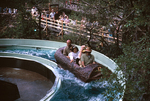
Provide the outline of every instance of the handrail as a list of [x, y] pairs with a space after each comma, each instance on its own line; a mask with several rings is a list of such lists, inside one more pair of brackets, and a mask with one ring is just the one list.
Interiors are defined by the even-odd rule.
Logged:
[[[59, 36], [60, 35], [62, 31], [63, 34], [63, 31], [70, 32], [70, 33], [74, 33], [76, 34], [85, 36], [84, 34], [81, 34], [81, 32], [85, 33], [89, 33], [87, 34], [91, 33], [87, 30], [86, 29], [85, 31], [86, 27], [84, 27], [80, 24], [78, 24], [74, 25], [70, 23], [66, 25], [66, 23], [62, 21], [56, 20], [50, 18], [44, 17], [42, 17], [41, 20], [41, 24], [45, 26], [44, 31], [46, 27], [49, 27], [54, 28], [60, 32]], [[109, 32], [108, 31], [104, 31], [101, 29], [97, 29], [98, 33], [93, 33], [93, 35], [101, 37], [110, 39], [114, 40], [118, 40], [117, 39], [116, 37], [109, 36]], [[77, 23], [81, 23], [81, 21], [77, 21], [76, 23], [79, 22]], [[40, 19], [36, 18], [36, 22], [37, 21]], [[119, 41], [122, 41], [122, 39], [119, 39]], [[108, 35], [104, 35], [104, 33], [106, 34]], [[109, 41], [107, 42], [111, 42], [113, 41]], [[88, 36], [88, 35], [86, 36], [87, 38]], [[70, 18], [69, 20], [71, 20]]]

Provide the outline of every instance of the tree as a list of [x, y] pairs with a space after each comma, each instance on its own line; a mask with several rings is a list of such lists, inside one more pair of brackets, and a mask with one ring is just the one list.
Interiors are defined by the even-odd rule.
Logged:
[[[103, 23], [107, 26], [110, 22], [113, 26], [113, 32], [115, 36], [119, 39], [117, 35], [122, 34], [122, 39], [123, 55], [120, 55], [116, 60], [117, 63], [119, 67], [114, 74], [114, 75], [118, 73], [119, 70], [123, 71], [124, 77], [119, 79], [115, 76], [111, 76], [110, 83], [112, 83], [113, 87], [114, 88], [109, 88], [107, 95], [106, 93], [107, 97], [109, 92], [110, 97], [109, 95], [110, 100], [114, 99], [114, 95], [118, 93], [124, 91], [118, 86], [120, 80], [125, 81], [126, 88], [124, 98], [125, 101], [141, 101], [149, 101], [146, 99], [150, 99], [147, 97], [145, 97], [150, 95], [150, 81], [149, 83], [150, 70], [149, 66], [150, 58], [149, 50], [150, 46], [150, 23], [150, 15], [149, 6], [150, 2], [147, 0], [96, 0], [81, 0], [81, 4], [85, 5], [84, 8], [91, 8], [92, 11], [96, 12], [96, 15], [99, 20], [100, 23]], [[117, 47], [119, 47], [119, 44], [117, 39], [116, 44], [117, 42]], [[116, 78], [115, 82], [111, 81], [112, 79], [113, 81], [115, 77]], [[116, 25], [114, 25], [114, 21], [117, 21]], [[90, 13], [90, 11], [85, 10], [85, 11]], [[112, 89], [112, 91], [117, 90], [114, 92], [110, 92]], [[120, 29], [121, 27], [122, 31]]]
[[38, 25], [39, 33], [39, 38], [41, 39], [42, 38], [41, 31], [41, 16], [42, 10], [43, 8], [40, 4], [44, 2], [44, 3], [48, 3], [49, 0], [36, 0], [32, 1], [34, 0], [29, 0], [27, 3], [32, 5], [36, 7], [38, 11], [39, 15], [39, 21]]
[[[150, 87], [149, 89], [150, 83], [150, 78], [149, 80], [150, 72], [150, 65], [149, 67], [150, 59], [150, 54], [149, 50], [150, 46], [150, 40], [148, 36], [141, 38], [141, 40], [137, 42], [132, 43], [129, 45], [125, 45], [123, 50], [124, 54], [120, 56], [116, 59], [116, 61], [119, 67], [116, 73], [120, 70], [124, 71], [123, 72], [124, 76], [125, 79], [121, 78], [120, 80], [122, 80], [127, 83], [125, 84], [126, 86], [124, 98], [125, 101], [148, 101], [149, 98], [143, 96], [149, 96], [150, 92]], [[116, 88], [114, 89], [120, 90], [115, 86]]]
[[[32, 30], [36, 29], [40, 29], [36, 31], [40, 32], [39, 33], [39, 37], [41, 40], [41, 19], [39, 19], [39, 23], [37, 24], [34, 18], [33, 20], [32, 17], [31, 17], [29, 12], [26, 11], [27, 7], [26, 9], [25, 4], [27, 4], [31, 7], [35, 6], [37, 9], [40, 15], [39, 17], [41, 18], [41, 12], [43, 8], [41, 4], [46, 3], [50, 2], [48, 1], [50, 0], [33, 0], [35, 1], [31, 0], [22, 0], [24, 1], [16, 0], [7, 0], [3, 2], [2, 3], [1, 7], [5, 8], [4, 7], [14, 8], [18, 9], [18, 12], [20, 19], [18, 23], [21, 24], [22, 28], [21, 30], [23, 30], [22, 33], [23, 34], [28, 36], [29, 35], [28, 32], [31, 34], [32, 33], [36, 33]], [[35, 27], [37, 26], [38, 28]], [[22, 35], [21, 37], [23, 37]], [[24, 38], [26, 38], [25, 36]]]

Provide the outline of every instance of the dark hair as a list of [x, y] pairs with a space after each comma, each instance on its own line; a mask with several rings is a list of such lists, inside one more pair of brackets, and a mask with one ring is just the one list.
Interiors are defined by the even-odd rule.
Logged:
[[72, 52], [73, 50], [73, 48], [72, 46], [69, 48]]
[[73, 52], [76, 47], [77, 51], [79, 51], [78, 47], [74, 46], [73, 45], [73, 50], [72, 50]]

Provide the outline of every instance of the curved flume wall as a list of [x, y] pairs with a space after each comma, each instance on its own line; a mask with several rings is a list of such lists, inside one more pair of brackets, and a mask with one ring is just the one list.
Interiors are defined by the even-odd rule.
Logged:
[[[22, 48], [26, 47], [30, 48], [43, 49], [53, 49], [57, 50], [58, 48], [66, 46], [66, 43], [62, 42], [51, 41], [45, 40], [28, 39], [0, 39], [0, 47], [4, 47], [11, 46], [16, 48], [18, 47], [22, 47]], [[93, 50], [92, 53], [94, 55], [95, 59], [95, 61], [107, 67], [113, 72], [115, 72], [115, 70], [118, 66], [113, 60], [106, 56], [105, 55]], [[122, 71], [118, 72], [118, 78], [122, 77], [123, 75]], [[126, 83], [122, 81], [119, 82], [123, 84], [121, 85], [124, 85]], [[81, 46], [78, 46], [78, 45], [77, 46], [80, 50]], [[124, 87], [125, 89], [125, 86]]]

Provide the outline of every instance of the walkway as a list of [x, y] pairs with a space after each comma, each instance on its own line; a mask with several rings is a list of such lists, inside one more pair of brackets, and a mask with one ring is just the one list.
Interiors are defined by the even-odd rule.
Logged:
[[[66, 25], [66, 23], [58, 20], [54, 20], [49, 18], [43, 17], [41, 19], [41, 27], [42, 27], [44, 31], [45, 29], [47, 33], [47, 30], [49, 30], [59, 33], [58, 35], [57, 33], [57, 36], [61, 35], [63, 36], [65, 34], [70, 34], [72, 33], [77, 34], [81, 36], [84, 36], [88, 38], [90, 37], [90, 30], [87, 29], [87, 27], [82, 27], [81, 22], [82, 21], [76, 21], [76, 22], [75, 26], [72, 22], [74, 21], [72, 19], [68, 19], [70, 20], [70, 23]], [[103, 28], [99, 27], [101, 26], [97, 26], [92, 28], [94, 29], [92, 30], [95, 30], [95, 32], [92, 32], [91, 35], [94, 39], [94, 37], [101, 40], [103, 39], [107, 42], [110, 43], [114, 43], [117, 39], [116, 37], [112, 37], [110, 33], [109, 34], [108, 30], [105, 30], [104, 32]], [[121, 36], [120, 36], [119, 40], [120, 42], [122, 41]], [[40, 19], [36, 18], [38, 24], [38, 20]]]

